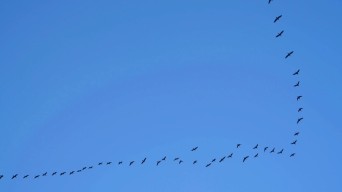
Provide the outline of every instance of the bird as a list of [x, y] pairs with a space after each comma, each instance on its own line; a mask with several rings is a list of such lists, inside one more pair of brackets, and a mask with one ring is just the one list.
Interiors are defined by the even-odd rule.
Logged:
[[142, 160], [141, 164], [143, 164], [146, 160], [147, 158], [146, 157]]
[[277, 38], [281, 36], [282, 36], [282, 35], [284, 32], [284, 30], [283, 30], [277, 34], [276, 37]]
[[294, 75], [298, 75], [300, 71], [300, 69], [299, 69], [294, 73], [292, 74]]
[[215, 162], [216, 160], [216, 158], [214, 158], [214, 160], [213, 158], [211, 162]]
[[83, 167], [82, 170], [88, 169], [87, 168], [87, 167]]
[[267, 147], [265, 147], [264, 150], [264, 152], [269, 148]]
[[98, 165], [102, 165], [103, 163], [104, 162], [100, 162], [99, 164], [98, 162]]
[[89, 166], [88, 169], [92, 169], [93, 167], [94, 166]]
[[294, 136], [298, 136], [300, 132], [296, 132], [295, 134], [294, 132]]
[[62, 172], [61, 174], [60, 172], [60, 176], [61, 176], [65, 174], [66, 174], [66, 172]]
[[282, 154], [284, 150], [283, 148], [282, 150], [277, 153], [278, 154]]
[[297, 96], [297, 101], [301, 99], [303, 96]]
[[223, 161], [225, 161], [223, 160], [227, 157], [225, 156], [221, 158], [219, 162], [221, 163]]
[[208, 167], [212, 164], [210, 163], [209, 163], [205, 166]]
[[72, 171], [68, 174], [71, 175], [75, 173], [75, 171]]
[[17, 178], [18, 174], [14, 174], [16, 175], [13, 175], [11, 179], [13, 179]]
[[274, 21], [275, 24], [282, 16], [283, 15], [281, 15], [280, 15], [276, 17]]
[[78, 173], [82, 171], [81, 169], [76, 171], [78, 172]]
[[57, 173], [58, 172], [54, 172], [53, 174], [52, 172], [52, 176], [56, 175]]
[[246, 156], [243, 158], [243, 162], [245, 162], [249, 157], [250, 156]]
[[29, 177], [29, 175], [26, 175], [22, 178], [26, 179], [25, 178]]
[[197, 162], [197, 160], [193, 161], [193, 164], [196, 164]]
[[241, 145], [242, 144], [237, 144], [237, 148], [239, 148]]
[[274, 153], [275, 152], [275, 148], [273, 148], [270, 152], [270, 153]]
[[258, 157], [258, 152], [255, 156], [254, 154], [254, 158]]
[[135, 161], [131, 161], [129, 164], [130, 167], [134, 162]]
[[42, 176], [47, 176], [47, 172], [46, 171], [43, 175], [42, 173]]
[[258, 147], [258, 143], [257, 145], [252, 149], [257, 149]]
[[295, 51], [292, 51], [286, 54], [288, 55], [285, 56], [285, 60], [286, 59], [291, 56], [294, 52]]
[[119, 160], [118, 165], [120, 165], [124, 162], [120, 161]]
[[305, 118], [302, 117], [300, 118], [297, 119], [297, 124]]
[[33, 178], [36, 179], [40, 177], [40, 175], [37, 175]]
[[191, 149], [193, 150], [190, 151], [195, 151], [199, 148], [197, 146]]
[[291, 143], [293, 145], [295, 145], [297, 142], [297, 140], [296, 140]]
[[162, 161], [158, 160], [156, 165], [158, 166], [161, 162]]
[[1, 179], [5, 176], [2, 175], [0, 175], [0, 179]]
[[300, 85], [300, 81], [299, 81], [293, 86], [295, 87], [299, 87]]
[[107, 162], [106, 165], [108, 165], [112, 164], [112, 162]]
[[226, 157], [228, 158], [232, 158], [233, 154], [232, 152], [229, 156]]
[[162, 159], [164, 162], [166, 160], [166, 156], [165, 155]]
[[274, 0], [268, 0], [268, 4], [269, 4]]
[[302, 108], [300, 108], [296, 111], [300, 112], [304, 109]]
[[184, 161], [182, 160], [180, 160], [179, 163], [180, 164]]
[[176, 161], [180, 159], [177, 157], [173, 160]]
[[295, 155], [295, 153], [292, 153], [290, 156], [290, 157], [294, 157]]

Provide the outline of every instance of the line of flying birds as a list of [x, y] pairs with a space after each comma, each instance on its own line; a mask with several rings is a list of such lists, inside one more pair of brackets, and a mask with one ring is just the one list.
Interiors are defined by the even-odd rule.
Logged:
[[[30, 177], [34, 179], [37, 179], [41, 177], [45, 177], [49, 175], [53, 176], [57, 176], [72, 175], [88, 170], [92, 169], [96, 166], [85, 166], [80, 169], [67, 172], [68, 171], [57, 172], [57, 171], [49, 173], [45, 171], [43, 174], [33, 175], [26, 174], [20, 176], [21, 178], [26, 179]], [[203, 165], [206, 167], [210, 167], [213, 163], [217, 162], [222, 163], [226, 159], [233, 158], [234, 153], [230, 153], [229, 155], [221, 157], [219, 160], [215, 158], [208, 162]], [[269, 149], [266, 145], [262, 150], [265, 154], [268, 149], [270, 153], [283, 154], [284, 150], [283, 148], [276, 152], [276, 148]], [[165, 156], [159, 160], [155, 161], [155, 165], [158, 166], [167, 160], [167, 156]], [[181, 164], [185, 162], [179, 157], [175, 157], [172, 161]], [[111, 165], [113, 162], [110, 161], [105, 163], [100, 161], [97, 166], [107, 165]], [[242, 163], [246, 162], [251, 156], [247, 155], [242, 157]], [[276, 23], [284, 16], [283, 15], [276, 16], [273, 22]], [[284, 30], [282, 30], [274, 37], [278, 38], [284, 35]], [[285, 59], [288, 59], [295, 51], [291, 51], [286, 54]], [[19, 174], [15, 174], [7, 178], [16, 179], [20, 177]], [[146, 157], [140, 161], [141, 166], [146, 163], [147, 159]], [[133, 160], [128, 162], [128, 166], [132, 166], [137, 162]], [[300, 72], [300, 68], [291, 75], [298, 76]], [[300, 87], [300, 81], [296, 81], [298, 82], [293, 85], [294, 88]], [[302, 117], [297, 118], [297, 125], [305, 118]], [[256, 150], [260, 148], [259, 144], [257, 144], [251, 149]], [[297, 101], [300, 101], [303, 96], [299, 94], [296, 98]], [[289, 144], [293, 145], [297, 145], [297, 139], [296, 139]], [[301, 133], [296, 131], [292, 136], [296, 137]], [[251, 157], [255, 158], [260, 157], [258, 152]], [[191, 162], [192, 165], [198, 164], [198, 159]], [[198, 147], [195, 147], [190, 150], [193, 152], [198, 150]], [[298, 113], [304, 109], [300, 106], [297, 110]], [[118, 161], [117, 164], [119, 165], [123, 165], [124, 161]], [[289, 157], [294, 157], [296, 153], [290, 153]], [[238, 149], [243, 145], [241, 144], [237, 144], [236, 147]], [[0, 174], [0, 180], [6, 177]], [[268, 0], [269, 5], [273, 0]]]

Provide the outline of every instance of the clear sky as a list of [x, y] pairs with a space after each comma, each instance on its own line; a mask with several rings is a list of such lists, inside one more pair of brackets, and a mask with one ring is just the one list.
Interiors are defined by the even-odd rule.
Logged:
[[[0, 7], [0, 174], [5, 176], [0, 180], [0, 191], [20, 192], [25, 191], [80, 191], [84, 192], [107, 191], [144, 191], [148, 192], [191, 191], [261, 191], [265, 192], [292, 191], [342, 191], [341, 141], [342, 73], [342, 0], [315, 1], [275, 0], [268, 6], [267, 0], [247, 1], [205, 0], [141, 1], [102, 0], [96, 1], [35, 1], [2, 0]], [[94, 166], [94, 168], [70, 175], [85, 166]], [[284, 148], [283, 154], [268, 153], [275, 146], [277, 152]], [[111, 165], [96, 166], [98, 162], [113, 161]], [[32, 179], [36, 175], [41, 175], [47, 171], [49, 176]], [[281, 29], [285, 31], [279, 39], [274, 37]], [[272, 22], [277, 15], [284, 15], [277, 23]], [[217, 161], [233, 152], [233, 158]], [[182, 164], [172, 161], [177, 156], [183, 160]], [[166, 160], [156, 167], [156, 162], [165, 156]], [[213, 158], [217, 159], [209, 168], [205, 167]], [[298, 69], [302, 69], [297, 77], [291, 74]], [[284, 60], [285, 55], [293, 50], [294, 54]], [[305, 118], [298, 126], [295, 121], [301, 117]], [[296, 95], [304, 95], [300, 101], [296, 101]], [[298, 81], [302, 82], [298, 88], [292, 87]], [[242, 158], [248, 155], [249, 159], [242, 164]], [[304, 107], [303, 112], [297, 113], [298, 107]], [[300, 131], [299, 137], [292, 136], [296, 131]], [[195, 145], [199, 147], [195, 152], [190, 151]], [[19, 174], [16, 179], [10, 180], [13, 174]], [[293, 159], [288, 156], [292, 153], [297, 153]], [[129, 161], [136, 161], [132, 166], [128, 166]], [[236, 150], [237, 142], [243, 144]], [[63, 176], [58, 176], [63, 171], [68, 173]], [[297, 145], [289, 144], [297, 139]], [[147, 156], [145, 164], [139, 164]], [[50, 175], [55, 171], [59, 173], [55, 176]], [[117, 165], [118, 161], [123, 161], [122, 165]], [[258, 149], [252, 149], [258, 143]], [[268, 145], [268, 151], [262, 151]]]

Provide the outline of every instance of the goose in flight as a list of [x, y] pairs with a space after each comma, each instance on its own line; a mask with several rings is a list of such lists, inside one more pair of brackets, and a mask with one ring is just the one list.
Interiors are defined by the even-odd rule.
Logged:
[[42, 176], [47, 176], [47, 172], [46, 171], [43, 175], [42, 173]]
[[300, 108], [299, 107], [298, 112], [300, 112], [304, 109], [302, 108]]
[[161, 162], [161, 160], [158, 160], [156, 165], [158, 166]]
[[179, 163], [180, 164], [184, 161], [182, 160], [180, 160]]
[[208, 167], [212, 164], [210, 163], [205, 166]]
[[87, 168], [87, 167], [83, 167], [82, 170], [88, 169]]
[[166, 156], [165, 155], [162, 159], [164, 162], [166, 160]]
[[292, 51], [286, 54], [288, 55], [285, 56], [285, 60], [286, 59], [291, 56], [294, 52], [295, 51]]
[[239, 148], [241, 145], [242, 144], [237, 144], [237, 148]]
[[135, 161], [131, 161], [129, 164], [130, 167], [134, 162]]
[[92, 169], [93, 167], [94, 166], [89, 166], [88, 169]]
[[223, 160], [224, 162], [224, 159], [227, 157], [225, 156], [223, 157], [219, 160], [220, 164]]
[[299, 118], [298, 117], [297, 124], [299, 124], [299, 122], [303, 120], [303, 117]]
[[197, 162], [197, 160], [193, 161], [193, 164], [196, 164]]
[[295, 153], [292, 153], [290, 156], [290, 157], [294, 157], [295, 155]]
[[215, 158], [210, 162], [215, 162], [216, 160], [216, 158]]
[[294, 135], [294, 136], [298, 136], [300, 132], [296, 132]]
[[37, 175], [33, 178], [36, 179], [40, 177], [40, 175]]
[[112, 164], [112, 162], [107, 162], [106, 165], [108, 165]]
[[193, 150], [190, 151], [195, 151], [199, 148], [197, 146], [191, 149]]
[[294, 73], [292, 74], [294, 75], [298, 75], [300, 71], [300, 69], [299, 69]]
[[265, 147], [264, 150], [264, 152], [269, 148], [267, 147]]
[[273, 148], [270, 152], [270, 153], [274, 153], [275, 152], [275, 148]]
[[13, 175], [11, 179], [13, 179], [17, 178], [18, 174], [14, 174], [16, 175]]
[[179, 160], [179, 157], [177, 157], [173, 160], [175, 161]]
[[124, 162], [120, 161], [119, 160], [118, 165], [120, 165]]
[[280, 15], [276, 17], [274, 21], [275, 24], [282, 16], [283, 15], [281, 15]]
[[60, 176], [61, 176], [65, 174], [66, 174], [66, 172], [62, 172], [61, 174], [60, 172]]
[[268, 0], [268, 4], [269, 4], [274, 0]]
[[26, 175], [22, 178], [26, 179], [25, 178], [29, 177], [29, 175]]
[[76, 171], [78, 172], [78, 173], [82, 171], [81, 169]]
[[232, 158], [233, 154], [232, 152], [229, 156], [226, 157], [228, 158]]
[[257, 149], [258, 147], [258, 143], [257, 145], [252, 149]]
[[297, 142], [297, 140], [296, 140], [291, 143], [293, 145], [295, 145]]
[[5, 176], [1, 175], [0, 175], [0, 180]]
[[144, 164], [147, 158], [146, 157], [142, 160], [141, 164]]
[[75, 173], [75, 171], [72, 171], [68, 174], [71, 175]]
[[52, 176], [56, 175], [57, 173], [58, 172], [54, 172], [53, 174], [52, 172]]
[[297, 96], [297, 101], [298, 101], [304, 96]]
[[99, 164], [98, 162], [98, 165], [102, 165], [103, 163], [104, 162], [100, 162]]
[[283, 30], [277, 34], [276, 37], [277, 38], [281, 36], [282, 36], [282, 35], [284, 32], [284, 30]]
[[299, 81], [293, 86], [295, 87], [299, 87], [300, 85], [300, 81]]
[[282, 154], [284, 150], [283, 148], [282, 150], [277, 153], [278, 154]]
[[254, 154], [254, 158], [258, 157], [258, 152], [255, 156]]
[[246, 156], [243, 158], [243, 162], [245, 162], [249, 157], [250, 156]]

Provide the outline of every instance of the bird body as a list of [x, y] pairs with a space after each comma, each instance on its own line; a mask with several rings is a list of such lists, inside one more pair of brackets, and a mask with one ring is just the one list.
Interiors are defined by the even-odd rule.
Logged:
[[265, 147], [264, 150], [264, 152], [269, 148], [267, 147]]
[[283, 15], [281, 15], [280, 15], [276, 17], [274, 21], [275, 24], [282, 16]]
[[145, 162], [147, 158], [146, 157], [142, 160], [141, 164], [145, 163]]
[[292, 74], [294, 75], [298, 75], [300, 71], [300, 69], [299, 69], [294, 73]]
[[295, 153], [292, 153], [290, 156], [290, 157], [294, 157], [295, 155]]
[[25, 178], [29, 177], [29, 175], [26, 175], [22, 178], [26, 179]]
[[296, 140], [291, 143], [293, 145], [295, 145], [297, 142], [297, 140]]
[[257, 149], [258, 147], [258, 143], [257, 145], [252, 149]]
[[57, 172], [55, 172], [51, 175], [53, 176], [57, 174]]
[[232, 158], [233, 154], [232, 152], [227, 158]]
[[130, 167], [134, 162], [135, 161], [131, 161], [129, 164]]
[[242, 144], [237, 144], [237, 148], [239, 148], [241, 145]]
[[258, 152], [255, 156], [254, 154], [254, 158], [258, 157]]
[[225, 161], [224, 160], [226, 157], [225, 156], [221, 158], [219, 162]]
[[281, 36], [282, 36], [282, 35], [284, 32], [284, 30], [283, 30], [277, 34], [276, 37], [277, 38]]
[[301, 119], [300, 117], [297, 121], [297, 124], [299, 124], [301, 120], [302, 122], [303, 118], [302, 116]]
[[166, 156], [165, 155], [162, 159], [164, 162], [166, 160]]
[[197, 162], [197, 160], [193, 161], [193, 164], [196, 164]]
[[250, 156], [246, 156], [243, 158], [243, 162], [245, 162], [249, 157]]
[[156, 165], [158, 166], [161, 162], [162, 161], [158, 160]]
[[178, 157], [173, 160], [176, 161], [180, 159]]
[[296, 132], [294, 135], [294, 136], [298, 136], [300, 132]]
[[205, 166], [208, 167], [212, 164], [210, 163]]
[[199, 148], [197, 146], [191, 149], [193, 150], [190, 151], [195, 151]]
[[286, 59], [291, 56], [294, 52], [295, 51], [292, 51], [286, 54], [288, 55], [285, 56], [285, 60]]
[[302, 97], [303, 96], [297, 96], [297, 101], [299, 101]]
[[16, 174], [12, 176], [12, 180], [13, 179], [17, 178], [18, 174]]
[[274, 153], [275, 152], [275, 148], [273, 148], [270, 152], [270, 153]]
[[300, 85], [300, 81], [299, 81], [293, 86], [295, 87], [299, 87]]
[[278, 154], [282, 154], [284, 150], [283, 148], [282, 150], [277, 153]]

